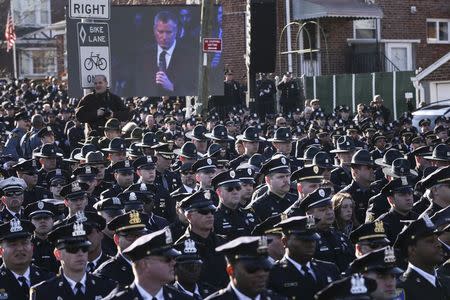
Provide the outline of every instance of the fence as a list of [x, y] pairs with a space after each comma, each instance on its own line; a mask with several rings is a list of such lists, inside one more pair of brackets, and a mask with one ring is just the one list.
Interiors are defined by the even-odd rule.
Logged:
[[414, 71], [403, 71], [401, 72], [365, 73], [361, 74], [349, 74], [305, 77], [304, 84], [306, 99], [311, 99], [316, 98], [320, 99], [321, 107], [328, 113], [332, 112], [335, 107], [341, 105], [348, 105], [355, 112], [357, 103], [364, 103], [369, 104], [374, 95], [380, 94], [384, 100], [384, 105], [392, 111], [391, 115], [395, 120], [403, 112], [407, 110], [407, 105], [405, 99], [405, 93], [410, 92], [415, 99], [415, 89], [410, 79], [415, 76]]

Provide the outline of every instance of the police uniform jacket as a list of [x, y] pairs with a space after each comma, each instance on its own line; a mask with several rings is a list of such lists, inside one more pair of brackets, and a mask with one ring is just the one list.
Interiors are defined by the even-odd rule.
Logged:
[[153, 213], [151, 213], [149, 217], [149, 221], [146, 227], [150, 232], [154, 232], [164, 228], [165, 227], [169, 225], [169, 222], [164, 218], [157, 215]]
[[155, 184], [163, 187], [167, 190], [168, 190], [169, 194], [181, 186], [182, 184], [180, 175], [171, 171], [167, 170], [162, 174], [156, 170], [156, 173]]
[[10, 134], [3, 150], [3, 155], [11, 154], [10, 155], [16, 160], [18, 160], [18, 158], [22, 157], [22, 151], [20, 147], [20, 141], [22, 137], [22, 136], [26, 134], [25, 130], [21, 128], [14, 128], [11, 132]]
[[314, 283], [306, 279], [304, 275], [284, 256], [281, 260], [276, 262], [270, 273], [268, 284], [268, 288], [290, 299], [301, 299], [303, 300], [314, 299], [314, 295], [332, 282], [340, 278], [338, 269], [335, 264], [328, 262], [312, 259], [310, 262], [310, 267], [313, 271], [315, 276], [315, 281]]
[[[207, 297], [213, 293], [217, 291], [218, 290], [214, 287], [206, 283], [199, 282], [197, 283], [196, 283], [198, 291], [200, 295], [203, 299]], [[176, 281], [173, 285], [174, 288], [178, 290], [178, 291], [187, 295], [183, 287]]]
[[250, 158], [247, 154], [243, 154], [230, 161], [229, 166], [230, 164], [230, 169], [235, 169], [242, 163], [247, 162]]
[[[122, 288], [119, 287], [115, 289], [106, 297], [101, 299], [108, 300], [112, 299], [135, 300], [144, 300], [144, 299], [138, 290], [134, 283], [129, 286]], [[168, 285], [162, 286], [163, 290], [164, 299], [168, 300], [170, 299], [177, 300], [192, 299], [192, 298], [180, 292], [173, 287]]]
[[386, 196], [380, 193], [377, 194], [371, 198], [369, 200], [368, 208], [366, 212], [366, 217], [365, 221], [367, 222], [371, 222], [389, 211], [390, 207], [391, 207], [388, 201]]
[[402, 215], [397, 212], [391, 208], [388, 212], [380, 216], [377, 220], [381, 220], [386, 226], [386, 234], [391, 243], [395, 242], [398, 235], [402, 230], [406, 223], [401, 221], [415, 220], [420, 216], [411, 210], [407, 215]]
[[176, 241], [175, 245], [182, 244], [185, 240], [190, 239], [194, 240], [197, 246], [198, 254], [201, 258], [203, 262], [202, 270], [201, 272], [199, 281], [207, 283], [215, 287], [220, 288], [225, 287], [228, 281], [228, 277], [226, 273], [226, 263], [224, 255], [215, 251], [215, 248], [225, 243], [225, 239], [221, 236], [213, 232], [206, 238], [201, 237], [193, 232], [188, 228], [183, 236]]
[[356, 204], [355, 211], [355, 215], [357, 219], [361, 224], [365, 222], [366, 211], [368, 207], [368, 200], [375, 195], [375, 191], [369, 188], [365, 190], [361, 188], [357, 182], [353, 180], [351, 184], [347, 186], [339, 192], [349, 193], [352, 197]]
[[335, 190], [339, 190], [345, 187], [350, 184], [351, 184], [352, 180], [352, 177], [349, 169], [346, 169], [342, 167], [337, 167], [331, 171], [330, 180], [333, 184], [335, 186]]
[[228, 241], [241, 236], [250, 236], [253, 229], [256, 224], [254, 215], [250, 211], [239, 208], [233, 210], [220, 203], [214, 215], [214, 232], [221, 235], [225, 236]]
[[[57, 276], [34, 286], [30, 289], [30, 299], [37, 300], [58, 300], [62, 299], [67, 300], [79, 300], [79, 298], [75, 296], [71, 287], [68, 281], [62, 274], [58, 274]], [[102, 299], [106, 296], [116, 287], [116, 283], [114, 281], [87, 273], [86, 275], [85, 288], [85, 292], [82, 300], [93, 300]]]
[[[3, 264], [0, 268], [0, 299], [4, 299], [19, 300], [29, 299], [29, 295], [24, 293], [22, 289], [21, 285], [12, 272]], [[31, 265], [29, 278], [32, 286], [48, 279], [54, 276], [54, 274], [33, 265]]]
[[[100, 266], [105, 262], [112, 258], [111, 257], [105, 253], [103, 251], [99, 259], [97, 260], [92, 269], [91, 272], [92, 273]], [[88, 264], [90, 263], [89, 261]]]
[[[439, 282], [438, 286], [433, 286], [430, 282], [423, 277], [414, 270], [408, 267], [408, 268], [398, 281], [398, 287], [404, 290], [404, 298], [408, 300], [420, 300], [427, 299], [440, 300], [449, 299], [449, 295], [447, 289]], [[435, 280], [438, 282], [439, 280]]]
[[109, 182], [107, 182], [103, 180], [94, 188], [94, 191], [92, 192], [92, 196], [99, 198], [101, 193], [106, 190], [111, 188], [112, 186], [113, 185]]
[[320, 239], [316, 244], [315, 258], [321, 260], [334, 263], [338, 267], [341, 272], [345, 271], [350, 263], [355, 259], [354, 252], [354, 247], [346, 236], [338, 230], [332, 228], [328, 231], [319, 231]]
[[256, 215], [257, 221], [261, 222], [272, 216], [279, 214], [283, 212], [291, 206], [298, 199], [295, 195], [288, 193], [282, 198], [273, 193], [269, 191], [263, 195], [250, 204], [250, 210]]
[[[220, 290], [206, 298], [205, 300], [215, 299], [228, 300], [239, 300], [238, 296], [236, 294], [232, 288], [230, 283], [226, 288]], [[260, 295], [260, 300], [282, 300], [287, 299], [286, 297], [282, 296], [281, 296], [270, 290], [265, 289]]]
[[31, 240], [34, 246], [33, 257], [33, 263], [37, 266], [43, 269], [56, 273], [58, 272], [60, 265], [56, 259], [53, 253], [54, 247], [48, 240], [43, 240], [33, 235]]
[[125, 286], [129, 285], [133, 282], [134, 278], [134, 274], [133, 273], [131, 264], [127, 261], [125, 259], [120, 253], [116, 253], [118, 254], [102, 264], [97, 268], [93, 274], [104, 278], [108, 278], [117, 282], [121, 286]]
[[117, 248], [115, 244], [113, 239], [106, 235], [105, 234], [102, 240], [102, 252], [111, 257], [115, 256], [117, 253]]
[[24, 215], [22, 208], [19, 212], [18, 215], [17, 217], [17, 214], [14, 216], [5, 206], [0, 212], [0, 222], [6, 223], [7, 222], [8, 222], [15, 217], [16, 217], [20, 218], [19, 219], [23, 218], [23, 214]]

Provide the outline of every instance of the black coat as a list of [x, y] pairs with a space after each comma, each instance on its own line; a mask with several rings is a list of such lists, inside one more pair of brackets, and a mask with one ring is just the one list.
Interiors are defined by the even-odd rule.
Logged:
[[[225, 288], [220, 290], [208, 297], [204, 300], [214, 299], [231, 300], [239, 300], [239, 299], [236, 294], [233, 290], [230, 284]], [[264, 290], [260, 295], [260, 300], [283, 300], [288, 298], [281, 296], [272, 291], [268, 290]]]
[[349, 264], [355, 259], [354, 252], [354, 247], [346, 236], [338, 230], [332, 228], [328, 231], [319, 231], [320, 239], [317, 243], [315, 255], [315, 258], [325, 261], [334, 263], [338, 267], [341, 272], [343, 272], [347, 269]]
[[115, 244], [113, 239], [105, 235], [104, 236], [102, 240], [102, 252], [112, 257], [113, 255], [114, 257], [117, 253], [117, 247]]
[[132, 266], [126, 261], [120, 253], [105, 262], [101, 265], [95, 270], [94, 274], [101, 277], [110, 279], [115, 281], [121, 286], [126, 286], [131, 284], [134, 279], [134, 275], [132, 270]]
[[214, 232], [221, 235], [225, 236], [228, 241], [241, 236], [250, 236], [253, 229], [256, 225], [256, 221], [255, 217], [251, 211], [238, 208], [234, 210], [228, 208], [221, 203], [214, 214]]
[[355, 202], [356, 207], [355, 208], [355, 214], [358, 221], [361, 224], [365, 222], [366, 212], [368, 207], [368, 203], [369, 199], [375, 195], [375, 191], [371, 189], [363, 190], [356, 181], [353, 180], [350, 185], [347, 186], [340, 191], [341, 192], [350, 194]]
[[405, 299], [412, 300], [420, 300], [427, 299], [440, 300], [449, 299], [449, 295], [445, 287], [436, 287], [432, 285], [429, 281], [424, 278], [411, 268], [408, 268], [398, 281], [398, 287], [404, 290]]
[[[7, 296], [1, 299], [22, 300], [29, 300], [29, 295], [24, 293], [19, 282], [15, 277], [13, 273], [3, 264], [0, 268], [0, 296]], [[51, 273], [39, 268], [39, 267], [32, 265], [30, 267], [30, 278], [31, 286], [39, 283], [53, 277], [55, 273]]]
[[272, 216], [282, 213], [292, 205], [293, 205], [297, 198], [294, 194], [287, 194], [282, 198], [273, 193], [269, 191], [262, 196], [257, 198], [254, 202], [250, 203], [249, 208], [255, 215], [258, 221], [261, 222]]
[[[113, 290], [107, 297], [103, 298], [103, 300], [118, 299], [129, 300], [133, 299], [134, 300], [143, 300], [143, 297], [142, 297], [134, 283], [129, 286], [122, 288], [119, 287]], [[193, 299], [190, 297], [177, 291], [174, 287], [167, 285], [163, 286], [163, 291], [164, 299], [172, 299], [176, 300]]]
[[381, 220], [386, 226], [386, 235], [393, 245], [398, 235], [402, 230], [405, 225], [407, 220], [415, 220], [420, 216], [411, 210], [408, 214], [404, 216], [400, 214], [393, 209], [390, 209], [388, 212], [380, 216], [377, 220]]
[[50, 272], [57, 273], [59, 269], [60, 265], [56, 259], [53, 253], [54, 249], [54, 245], [53, 245], [47, 240], [43, 240], [35, 236], [32, 237], [32, 242], [34, 246], [33, 257], [33, 263], [37, 266]]
[[340, 278], [339, 271], [335, 264], [328, 262], [312, 259], [310, 264], [315, 276], [316, 280], [314, 284], [306, 280], [304, 276], [300, 272], [290, 261], [283, 257], [281, 260], [276, 262], [270, 273], [268, 284], [268, 288], [284, 296], [289, 297], [289, 299], [299, 299], [306, 300], [313, 299], [315, 294], [332, 282]]
[[[69, 283], [61, 273], [55, 277], [32, 287], [30, 291], [30, 299], [39, 300], [58, 300], [62, 299], [69, 300], [79, 300], [73, 293]], [[103, 278], [87, 273], [86, 276], [86, 289], [83, 300], [93, 300], [102, 299], [106, 296], [116, 287], [116, 283], [111, 280]]]

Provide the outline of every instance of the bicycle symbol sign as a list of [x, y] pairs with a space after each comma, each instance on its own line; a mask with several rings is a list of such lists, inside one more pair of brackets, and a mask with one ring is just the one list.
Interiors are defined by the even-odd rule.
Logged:
[[107, 23], [77, 23], [78, 35], [80, 75], [81, 87], [84, 88], [89, 88], [93, 87], [93, 80], [96, 75], [102, 75], [106, 76], [107, 80], [110, 81], [110, 65], [109, 32], [109, 28]]

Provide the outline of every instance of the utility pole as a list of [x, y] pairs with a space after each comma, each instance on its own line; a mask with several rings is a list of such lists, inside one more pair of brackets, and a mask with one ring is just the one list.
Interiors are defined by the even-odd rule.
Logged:
[[207, 113], [208, 95], [208, 83], [210, 74], [210, 70], [208, 53], [203, 53], [203, 38], [211, 37], [212, 29], [212, 25], [215, 0], [202, 0], [201, 7], [201, 25], [199, 55], [199, 67], [198, 90], [198, 99], [196, 105], [197, 114], [198, 112], [203, 116]]

